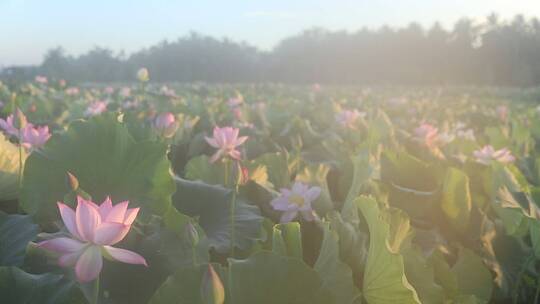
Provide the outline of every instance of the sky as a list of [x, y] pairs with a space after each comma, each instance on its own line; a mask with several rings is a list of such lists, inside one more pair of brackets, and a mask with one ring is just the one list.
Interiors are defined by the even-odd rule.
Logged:
[[0, 0], [0, 66], [39, 64], [47, 50], [61, 45], [68, 54], [77, 55], [84, 53], [96, 46], [109, 48], [117, 52], [124, 51], [128, 54], [157, 43], [166, 39], [172, 41], [193, 31], [219, 38], [227, 37], [236, 41], [245, 41], [262, 49], [270, 50], [282, 39], [314, 27], [320, 27], [332, 30], [354, 31], [363, 27], [376, 28], [386, 24], [394, 27], [405, 26], [414, 21], [428, 27], [438, 20], [446, 27], [451, 27], [461, 16], [481, 20], [494, 11], [504, 20], [521, 13], [527, 17], [540, 17], [540, 0], [318, 0], [272, 0], [268, 1], [208, 0], [176, 1], [168, 0]]

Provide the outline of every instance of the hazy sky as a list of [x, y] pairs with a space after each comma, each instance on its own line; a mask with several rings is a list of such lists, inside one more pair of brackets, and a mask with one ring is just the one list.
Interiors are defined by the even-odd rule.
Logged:
[[492, 12], [498, 13], [502, 19], [521, 13], [528, 17], [540, 16], [540, 0], [449, 0], [445, 1], [423, 0], [283, 0], [256, 1], [218, 0], [169, 1], [159, 0], [0, 0], [0, 65], [39, 63], [47, 49], [61, 45], [68, 53], [78, 55], [96, 46], [108, 47], [116, 51], [124, 50], [129, 53], [166, 39], [173, 40], [188, 33], [192, 30], [217, 37], [229, 37], [235, 40], [243, 40], [261, 48], [270, 49], [282, 38], [316, 26], [334, 30], [342, 29], [353, 31], [365, 26], [378, 27], [383, 24], [402, 26], [414, 21], [428, 26], [437, 20], [449, 28], [459, 17], [483, 18]]

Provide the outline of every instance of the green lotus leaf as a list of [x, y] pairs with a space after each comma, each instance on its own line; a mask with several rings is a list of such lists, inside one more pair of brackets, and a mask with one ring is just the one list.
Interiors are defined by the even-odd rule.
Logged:
[[273, 239], [272, 250], [277, 253], [300, 259], [304, 258], [303, 257], [302, 239], [301, 235], [300, 224], [297, 222], [292, 222], [273, 226]]
[[242, 304], [251, 304], [255, 303], [262, 304], [287, 303], [302, 304], [342, 304], [334, 299], [330, 291], [324, 287], [324, 283], [315, 270], [311, 269], [303, 262], [297, 259], [278, 255], [271, 252], [262, 251], [252, 256], [246, 260], [230, 260], [229, 273], [229, 277], [233, 279], [229, 281], [230, 291], [227, 297], [227, 303]]
[[451, 302], [453, 304], [485, 304], [489, 302], [487, 302], [482, 300], [473, 295], [461, 295]]
[[410, 303], [420, 303], [416, 291], [408, 281], [405, 272], [403, 257], [398, 253], [392, 252], [388, 244], [391, 238], [390, 231], [390, 225], [383, 220], [382, 213], [374, 199], [367, 197], [359, 197], [355, 202], [367, 222], [370, 235], [370, 241], [368, 255], [364, 273], [362, 293], [367, 302], [371, 304]]
[[[211, 247], [215, 248], [218, 252], [225, 253], [230, 249], [230, 234], [231, 228], [230, 213], [230, 209], [232, 197], [232, 191], [219, 185], [212, 185], [197, 181], [192, 181], [176, 178], [176, 181], [178, 190], [173, 199], [176, 207], [179, 211], [191, 216], [199, 218], [199, 223], [204, 230], [209, 240]], [[263, 219], [258, 208], [244, 201], [239, 199], [236, 204], [235, 219], [235, 245], [239, 248], [243, 250], [249, 249], [256, 241], [261, 239], [260, 231]]]
[[381, 155], [381, 180], [388, 185], [390, 190], [389, 195], [389, 203], [393, 206], [397, 207], [405, 211], [412, 218], [418, 218], [427, 217], [434, 207], [439, 197], [439, 170], [436, 166], [428, 164], [403, 151], [395, 152], [387, 150]]
[[[202, 265], [186, 267], [176, 270], [175, 274], [167, 278], [165, 282], [158, 288], [148, 303], [149, 304], [168, 304], [172, 303], [177, 304], [205, 304], [201, 296], [201, 285], [204, 275], [208, 268], [207, 264]], [[220, 265], [214, 263], [213, 267], [225, 286], [226, 274]]]
[[[141, 245], [141, 254], [145, 254], [145, 257], [152, 259], [152, 268], [162, 267], [165, 273], [171, 273], [172, 270], [198, 263], [206, 263], [209, 259], [209, 243], [203, 229], [192, 219], [181, 213], [172, 205], [164, 216], [163, 221], [148, 228], [148, 231]], [[187, 229], [190, 222], [197, 233], [198, 241], [194, 245]]]
[[339, 241], [338, 234], [334, 231], [330, 229], [329, 224], [323, 224], [324, 234], [319, 255], [315, 264], [314, 268], [319, 274], [323, 281], [323, 285], [333, 294], [335, 303], [345, 303], [349, 304], [354, 303], [361, 303], [361, 297], [360, 292], [355, 285], [353, 280], [351, 268], [340, 260], [339, 251]]
[[430, 257], [429, 260], [433, 270], [434, 277], [434, 281], [443, 288], [446, 298], [451, 299], [456, 298], [459, 294], [459, 289], [456, 275], [453, 273], [451, 268], [440, 251], [436, 250]]
[[428, 260], [423, 257], [421, 252], [418, 248], [410, 247], [403, 251], [403, 255], [405, 264], [405, 271], [407, 278], [417, 292], [418, 296], [422, 303], [427, 303], [440, 304], [444, 303], [445, 295], [442, 287], [435, 282], [434, 272], [434, 268]]
[[[355, 211], [354, 218], [351, 216], [347, 217], [334, 211], [329, 213], [326, 217], [330, 220], [330, 225], [333, 231], [339, 235], [339, 247], [340, 259], [350, 266], [354, 273], [362, 273], [364, 268], [368, 250], [368, 235], [358, 229], [358, 212], [357, 208], [354, 208]], [[350, 203], [354, 204], [354, 201]], [[352, 218], [349, 221], [348, 218]]]
[[522, 192], [529, 193], [528, 184], [525, 179], [516, 167], [512, 166], [508, 166], [498, 163], [494, 163], [490, 165], [491, 173], [491, 179], [486, 177], [485, 183], [492, 183], [485, 186], [486, 192], [492, 195], [496, 195], [500, 187], [506, 187], [509, 191], [514, 192]]
[[530, 226], [529, 227], [530, 231], [530, 235], [533, 247], [534, 253], [536, 257], [536, 258], [540, 259], [540, 221], [538, 220], [531, 220]]
[[470, 219], [470, 214], [472, 206], [469, 183], [469, 179], [466, 174], [459, 170], [454, 168], [449, 168], [446, 174], [443, 185], [441, 207], [448, 220], [454, 228], [463, 233], [468, 227]]
[[402, 248], [410, 246], [411, 238], [413, 234], [411, 227], [409, 218], [405, 212], [399, 209], [390, 207], [383, 212], [381, 216], [384, 221], [389, 224], [389, 234], [387, 244], [389, 250], [394, 253], [400, 253]]
[[142, 207], [143, 215], [162, 214], [167, 211], [171, 203], [171, 197], [176, 188], [170, 173], [170, 165], [166, 156], [167, 148], [163, 143], [146, 141], [136, 142], [122, 123], [118, 121], [116, 115], [110, 114], [98, 116], [87, 121], [74, 121], [65, 132], [54, 134], [39, 153], [32, 153], [26, 161], [21, 198], [21, 205], [24, 210], [36, 218], [38, 222], [51, 221], [59, 217], [55, 202], [61, 201], [70, 190], [66, 182], [66, 173], [70, 172], [78, 178], [81, 188], [91, 195], [96, 202], [101, 202], [109, 194], [114, 202], [130, 200], [130, 207]]
[[[312, 269], [299, 259], [283, 256], [267, 251], [261, 251], [244, 260], [229, 259], [229, 268], [224, 268], [219, 265], [213, 265], [223, 284], [226, 292], [225, 299], [225, 304], [271, 304], [280, 303], [303, 304], [343, 304], [334, 299], [330, 291], [325, 288], [322, 281], [316, 271]], [[166, 304], [170, 303], [203, 304], [201, 293], [201, 285], [204, 273], [207, 269], [208, 265], [200, 265], [195, 267], [187, 267], [179, 269], [175, 274], [169, 277], [155, 293], [148, 304]]]
[[198, 180], [213, 185], [224, 184], [225, 172], [225, 166], [223, 162], [218, 162], [211, 164], [209, 159], [206, 155], [202, 155], [190, 159], [185, 168], [185, 177], [190, 180]]
[[82, 304], [86, 303], [83, 296], [75, 287], [75, 282], [66, 279], [61, 275], [49, 273], [41, 274], [29, 274], [18, 268], [14, 267], [0, 267], [0, 298], [3, 303], [53, 304]]
[[364, 184], [368, 181], [371, 176], [373, 172], [373, 168], [370, 163], [369, 156], [369, 152], [365, 150], [355, 156], [351, 157], [352, 162], [353, 166], [353, 175], [347, 195], [345, 201], [345, 205], [346, 205], [353, 201], [360, 193]]
[[34, 239], [38, 232], [38, 226], [32, 222], [31, 216], [15, 214], [9, 215], [0, 211], [0, 266], [21, 266], [23, 263], [26, 250], [28, 243]]
[[462, 295], [472, 295], [479, 299], [487, 303], [491, 299], [493, 288], [493, 281], [491, 273], [485, 265], [480, 257], [470, 250], [465, 248], [462, 248], [459, 253], [459, 257], [455, 265], [453, 265], [452, 270], [457, 279], [459, 293]]
[[493, 209], [499, 218], [501, 219], [506, 231], [509, 235], [520, 236], [524, 236], [528, 232], [529, 226], [528, 228], [529, 223], [532, 218], [524, 208], [519, 203], [505, 186], [499, 189], [496, 200], [492, 204]]

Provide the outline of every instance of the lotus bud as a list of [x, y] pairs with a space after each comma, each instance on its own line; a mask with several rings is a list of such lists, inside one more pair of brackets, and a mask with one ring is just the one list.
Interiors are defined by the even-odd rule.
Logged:
[[241, 180], [242, 184], [246, 184], [249, 180], [250, 176], [249, 175], [249, 169], [247, 167], [243, 166], [241, 168]]
[[246, 166], [242, 166], [239, 161], [235, 162], [234, 161], [233, 172], [233, 178], [237, 181], [239, 185], [243, 185], [249, 182], [250, 176], [249, 170]]
[[177, 122], [175, 117], [172, 113], [168, 112], [167, 113], [163, 113], [157, 116], [154, 122], [154, 127], [162, 137], [168, 138], [173, 137], [177, 130], [179, 126], [178, 122]]
[[79, 189], [79, 182], [77, 178], [72, 174], [69, 172], [67, 172], [67, 181], [69, 188], [73, 191], [75, 191]]
[[201, 287], [201, 296], [203, 303], [210, 304], [223, 304], [225, 299], [225, 293], [223, 285], [219, 276], [215, 271], [212, 265], [208, 263], [208, 269], [205, 273], [202, 280]]
[[142, 68], [138, 70], [137, 75], [138, 80], [142, 82], [145, 82], [149, 81], [149, 74], [148, 69], [144, 68]]
[[43, 84], [47, 84], [48, 82], [48, 81], [47, 77], [40, 75], [39, 75], [35, 77], [35, 81], [38, 83]]

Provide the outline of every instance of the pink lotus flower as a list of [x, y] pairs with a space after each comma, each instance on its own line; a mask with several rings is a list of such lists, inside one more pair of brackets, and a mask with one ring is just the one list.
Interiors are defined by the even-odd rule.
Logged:
[[84, 115], [88, 117], [91, 116], [95, 116], [100, 114], [106, 111], [107, 107], [107, 103], [103, 101], [95, 101], [89, 105], [84, 113]]
[[312, 206], [312, 202], [318, 198], [321, 192], [320, 187], [310, 187], [300, 182], [295, 182], [291, 190], [284, 188], [280, 189], [281, 195], [274, 199], [270, 203], [275, 210], [284, 211], [279, 222], [284, 223], [292, 221], [297, 215], [300, 212], [304, 219], [308, 221], [312, 221], [316, 218]]
[[18, 136], [19, 132], [18, 127], [17, 129], [14, 125], [14, 115], [12, 114], [5, 119], [7, 120], [1, 119], [0, 120], [0, 128], [2, 128], [8, 135], [17, 136]]
[[22, 135], [22, 145], [26, 148], [30, 150], [39, 148], [43, 146], [48, 140], [51, 136], [48, 126], [37, 127], [36, 129], [32, 124], [28, 124], [23, 130]]
[[242, 144], [247, 140], [247, 136], [238, 137], [239, 132], [239, 128], [225, 127], [221, 128], [216, 126], [213, 131], [213, 138], [205, 137], [207, 143], [213, 147], [219, 150], [212, 156], [210, 160], [212, 163], [224, 156], [230, 156], [231, 158], [239, 160], [241, 156], [240, 152], [236, 148]]
[[98, 277], [103, 265], [102, 257], [130, 264], [138, 264], [147, 266], [145, 259], [137, 253], [128, 250], [117, 248], [111, 246], [121, 241], [127, 234], [138, 213], [139, 208], [128, 209], [128, 201], [121, 202], [113, 206], [109, 197], [99, 206], [78, 196], [77, 206], [75, 211], [63, 203], [58, 202], [58, 207], [63, 221], [72, 238], [60, 237], [40, 242], [38, 246], [61, 254], [58, 262], [61, 267], [75, 267], [75, 272], [78, 282], [90, 282]]
[[66, 80], [62, 79], [61, 78], [58, 82], [59, 86], [63, 88], [64, 87], [65, 87], [67, 83]]
[[39, 75], [35, 77], [35, 81], [38, 83], [43, 84], [47, 84], [48, 82], [48, 81], [47, 77]]
[[166, 138], [168, 138], [173, 137], [179, 126], [178, 122], [177, 122], [175, 117], [172, 113], [168, 112], [161, 114], [157, 116], [154, 122], [154, 127], [158, 133], [162, 136]]
[[66, 95], [72, 96], [77, 95], [78, 95], [80, 91], [79, 92], [79, 88], [75, 87], [70, 87], [65, 90]]
[[356, 110], [344, 110], [336, 114], [335, 118], [338, 123], [342, 126], [346, 128], [354, 129], [356, 128], [355, 124], [358, 119], [359, 118], [363, 118], [367, 115], [366, 114], [365, 112], [359, 112], [359, 111], [355, 109]]
[[[6, 119], [7, 120], [1, 119], [0, 120], [0, 128], [2, 129], [9, 135], [18, 137], [19, 135], [19, 131], [20, 129], [24, 129], [27, 125], [28, 124], [27, 119], [23, 112], [18, 108], [17, 109], [15, 115], [13, 114], [9, 115]], [[17, 119], [19, 122], [18, 126], [17, 124]]]
[[[33, 149], [38, 148], [44, 145], [46, 141], [51, 137], [48, 126], [36, 127], [32, 124], [28, 122], [26, 116], [18, 108], [15, 117], [13, 114], [9, 115], [6, 120], [0, 119], [0, 126], [8, 135], [15, 136], [24, 147], [28, 149]], [[19, 126], [17, 126], [16, 120], [19, 119]]]
[[110, 95], [114, 93], [115, 89], [112, 87], [109, 86], [105, 88], [104, 91], [106, 94]]
[[436, 142], [438, 135], [438, 129], [433, 126], [432, 125], [427, 123], [424, 123], [414, 130], [414, 139], [419, 142], [429, 147], [433, 147]]
[[166, 86], [162, 86], [160, 89], [161, 94], [168, 97], [177, 97], [176, 92], [175, 93], [174, 89], [171, 89]]
[[501, 163], [510, 163], [515, 161], [515, 157], [511, 153], [511, 151], [506, 148], [501, 149], [496, 151], [491, 145], [486, 145], [481, 150], [477, 150], [473, 152], [474, 157], [475, 157], [477, 162], [488, 165], [493, 161], [497, 161]]
[[131, 89], [128, 87], [123, 87], [120, 91], [119, 95], [120, 94], [123, 97], [127, 97], [131, 96]]

